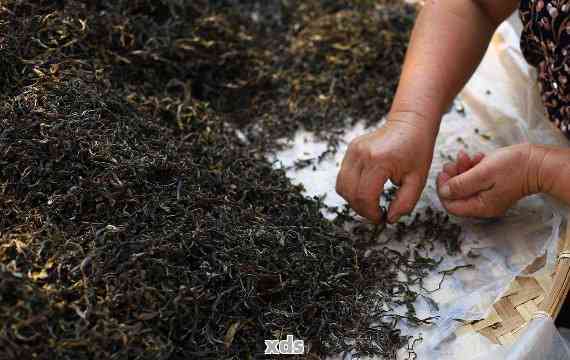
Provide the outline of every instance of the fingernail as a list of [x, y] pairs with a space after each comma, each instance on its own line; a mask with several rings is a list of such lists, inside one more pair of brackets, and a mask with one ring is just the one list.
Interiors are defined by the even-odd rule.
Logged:
[[449, 186], [449, 185], [446, 184], [441, 187], [440, 192], [441, 197], [446, 198], [452, 197], [451, 196], [451, 190]]

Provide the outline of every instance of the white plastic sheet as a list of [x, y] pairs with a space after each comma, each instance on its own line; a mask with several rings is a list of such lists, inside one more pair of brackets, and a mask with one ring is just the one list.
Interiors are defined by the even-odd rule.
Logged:
[[[514, 277], [518, 275], [538, 256], [547, 253], [547, 266], [541, 271], [550, 271], [554, 265], [560, 226], [565, 210], [562, 205], [544, 197], [534, 196], [521, 201], [502, 221], [494, 222], [460, 220], [464, 229], [462, 254], [454, 257], [446, 256], [439, 269], [447, 269], [468, 263], [475, 265], [475, 270], [458, 271], [446, 279], [442, 290], [430, 295], [440, 305], [437, 313], [420, 297], [416, 305], [419, 317], [440, 316], [434, 325], [418, 329], [401, 324], [402, 331], [416, 338], [421, 336], [424, 340], [415, 348], [419, 359], [570, 359], [570, 352], [550, 319], [534, 320], [515, 345], [501, 348], [477, 333], [456, 336], [455, 332], [461, 324], [454, 319], [474, 320], [484, 318], [493, 304], [507, 288]], [[465, 117], [456, 112], [445, 115], [437, 141], [433, 164], [426, 189], [418, 207], [430, 206], [442, 209], [435, 190], [435, 177], [446, 161], [441, 154], [456, 154], [460, 148], [472, 154], [481, 151], [487, 153], [499, 147], [527, 141], [568, 146], [567, 141], [545, 118], [535, 82], [535, 71], [526, 65], [519, 49], [520, 22], [514, 16], [499, 28], [481, 65], [460, 96], [465, 106]], [[337, 156], [318, 165], [314, 171], [310, 167], [299, 171], [288, 170], [294, 182], [303, 183], [308, 195], [326, 195], [325, 202], [331, 206], [345, 203], [333, 190], [339, 164], [350, 140], [367, 131], [359, 124], [345, 134], [346, 143], [340, 146]], [[315, 141], [310, 133], [300, 132], [290, 148], [277, 156], [283, 166], [291, 166], [296, 159], [316, 157], [324, 151], [326, 145]], [[426, 282], [426, 288], [437, 286], [441, 276], [435, 272]], [[471, 249], [482, 255], [474, 260], [465, 256]], [[443, 253], [443, 249], [436, 249], [431, 255], [438, 258]], [[403, 349], [399, 355], [403, 360], [409, 355]]]

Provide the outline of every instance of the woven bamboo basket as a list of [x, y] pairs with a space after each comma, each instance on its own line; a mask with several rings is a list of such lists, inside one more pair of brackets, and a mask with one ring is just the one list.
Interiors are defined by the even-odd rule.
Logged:
[[[516, 340], [530, 321], [537, 317], [547, 316], [556, 320], [570, 288], [570, 229], [569, 220], [558, 245], [558, 254], [556, 267], [553, 273], [536, 276], [519, 276], [513, 280], [508, 291], [496, 302], [487, 318], [469, 323], [458, 330], [456, 335], [460, 335], [470, 332], [478, 332], [495, 344], [510, 345]], [[546, 259], [543, 255], [526, 269], [524, 273], [531, 274], [545, 266]]]

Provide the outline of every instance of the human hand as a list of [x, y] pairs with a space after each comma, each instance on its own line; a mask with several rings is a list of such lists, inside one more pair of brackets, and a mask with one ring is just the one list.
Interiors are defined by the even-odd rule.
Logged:
[[430, 129], [425, 120], [413, 113], [397, 113], [389, 115], [386, 125], [375, 131], [356, 138], [350, 144], [342, 163], [341, 169], [337, 177], [336, 190], [349, 204], [357, 213], [376, 223], [383, 221], [379, 206], [379, 199], [385, 184], [388, 179], [400, 187], [395, 198], [390, 205], [387, 220], [392, 223], [397, 221], [402, 215], [410, 213], [414, 208], [425, 185], [428, 172], [432, 161], [436, 130]]
[[539, 192], [538, 172], [539, 174], [540, 155], [533, 153], [533, 147], [529, 144], [520, 144], [500, 149], [489, 155], [478, 154], [471, 158], [461, 150], [456, 161], [445, 165], [437, 180], [438, 192], [443, 205], [451, 214], [464, 217], [479, 217], [483, 218], [500, 217], [521, 198]]

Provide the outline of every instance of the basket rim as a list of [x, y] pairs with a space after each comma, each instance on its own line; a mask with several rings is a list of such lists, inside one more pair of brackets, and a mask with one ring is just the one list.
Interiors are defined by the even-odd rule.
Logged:
[[545, 313], [552, 318], [556, 319], [562, 307], [570, 289], [570, 213], [566, 219], [566, 229], [565, 234], [561, 238], [558, 245], [558, 253], [556, 266], [554, 272], [552, 287], [546, 294], [546, 296], [540, 307], [540, 311]]

